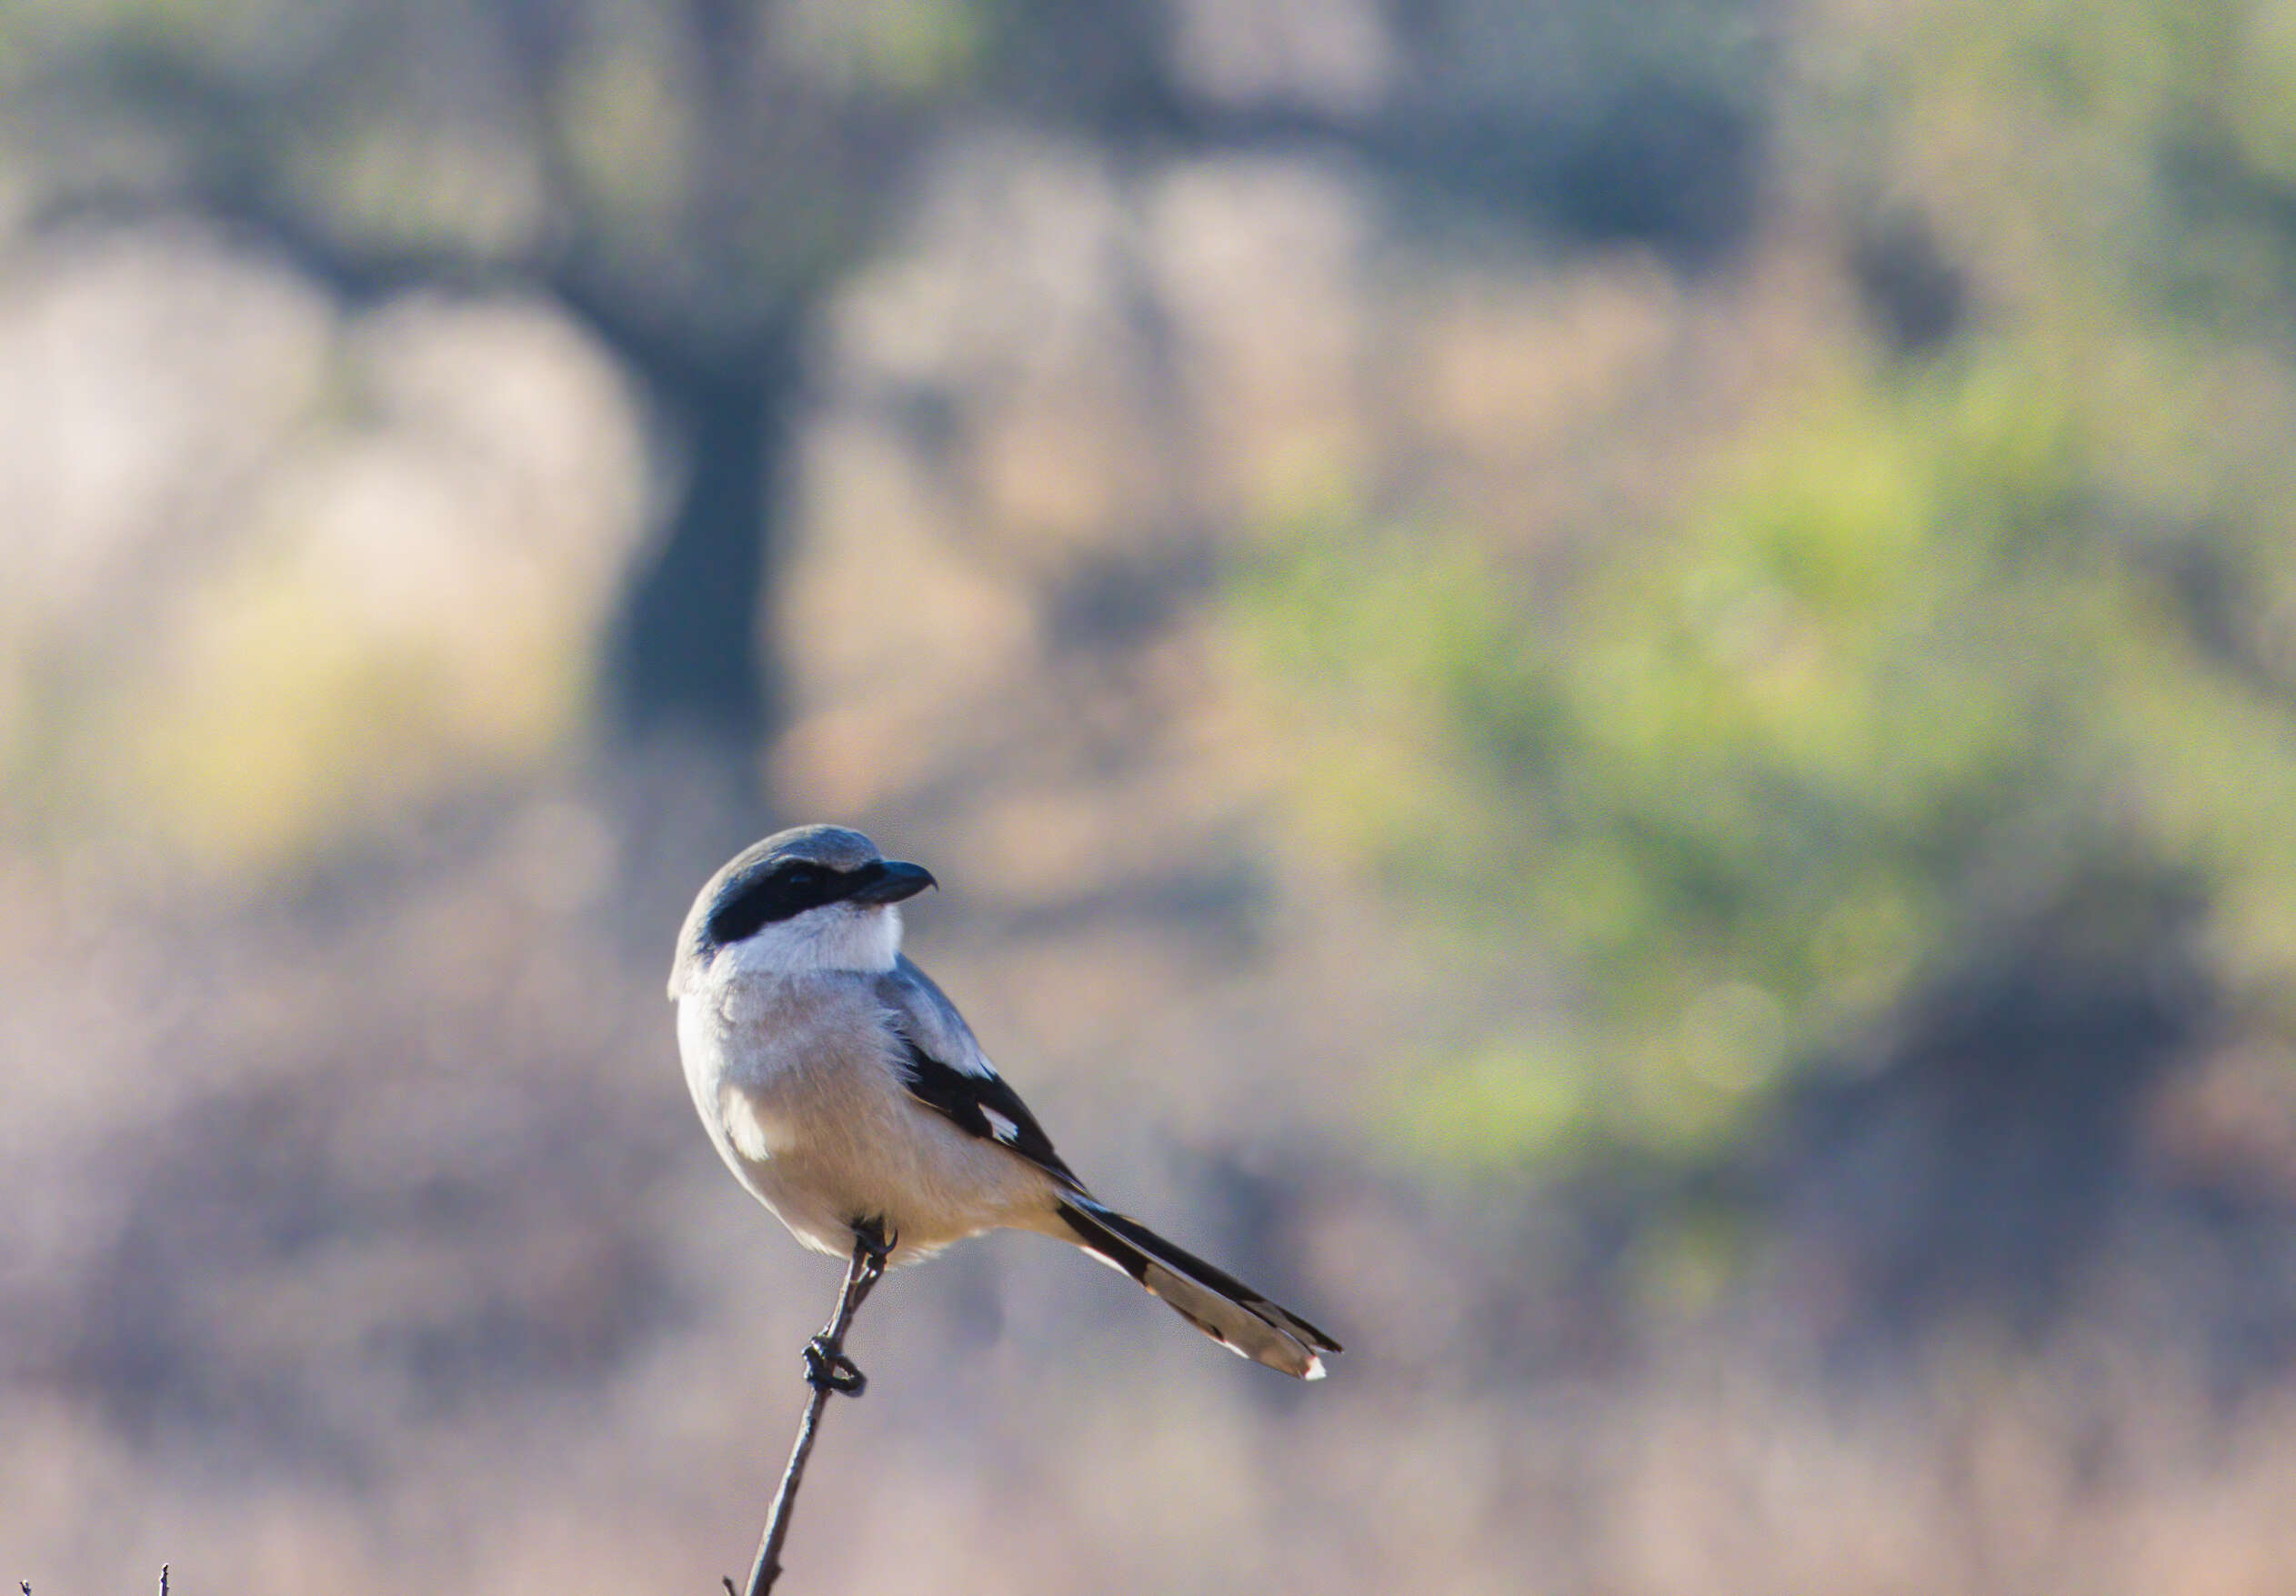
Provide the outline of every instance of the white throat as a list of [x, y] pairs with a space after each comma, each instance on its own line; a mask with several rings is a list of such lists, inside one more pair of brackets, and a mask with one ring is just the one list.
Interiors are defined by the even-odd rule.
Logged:
[[892, 969], [899, 953], [903, 927], [897, 906], [835, 903], [818, 907], [767, 926], [721, 950], [717, 959], [723, 976], [776, 979], [826, 972], [881, 973]]

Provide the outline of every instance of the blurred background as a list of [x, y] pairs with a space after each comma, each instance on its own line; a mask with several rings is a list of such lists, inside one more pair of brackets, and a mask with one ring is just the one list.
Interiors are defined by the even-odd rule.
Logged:
[[0, 1574], [49, 1596], [144, 1588], [165, 1560], [182, 1591], [709, 1590], [745, 1567], [803, 1397], [797, 1356], [836, 1286], [717, 1167], [686, 1100], [661, 983], [689, 895], [736, 847], [793, 819], [843, 819], [939, 873], [909, 939], [1096, 1185], [1331, 1328], [1350, 1348], [1328, 1384], [1301, 1390], [1224, 1357], [1124, 1282], [1028, 1237], [978, 1241], [880, 1292], [854, 1343], [874, 1388], [828, 1423], [788, 1551], [793, 1591], [2281, 1593], [2296, 1580], [2296, 5], [2227, 0], [16, 0], [0, 17]]

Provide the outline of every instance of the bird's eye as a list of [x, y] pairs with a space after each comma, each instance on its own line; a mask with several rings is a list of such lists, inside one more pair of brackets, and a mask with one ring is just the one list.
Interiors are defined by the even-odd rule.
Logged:
[[818, 883], [819, 872], [810, 866], [799, 865], [789, 868], [782, 873], [785, 885], [798, 888], [809, 888]]

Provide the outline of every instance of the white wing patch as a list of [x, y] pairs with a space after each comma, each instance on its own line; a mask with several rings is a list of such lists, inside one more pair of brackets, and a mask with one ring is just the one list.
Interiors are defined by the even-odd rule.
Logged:
[[1018, 1129], [1017, 1122], [1007, 1116], [984, 1105], [980, 1110], [998, 1140], [1009, 1145], [1017, 1139]]

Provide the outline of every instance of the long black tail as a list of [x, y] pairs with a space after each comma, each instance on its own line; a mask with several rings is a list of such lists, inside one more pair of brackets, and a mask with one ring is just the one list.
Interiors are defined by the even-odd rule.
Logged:
[[1062, 1200], [1057, 1211], [1088, 1252], [1126, 1273], [1198, 1328], [1237, 1353], [1299, 1378], [1317, 1380], [1327, 1373], [1319, 1353], [1338, 1353], [1340, 1346], [1327, 1334], [1230, 1276], [1152, 1232], [1138, 1221], [1078, 1194]]

